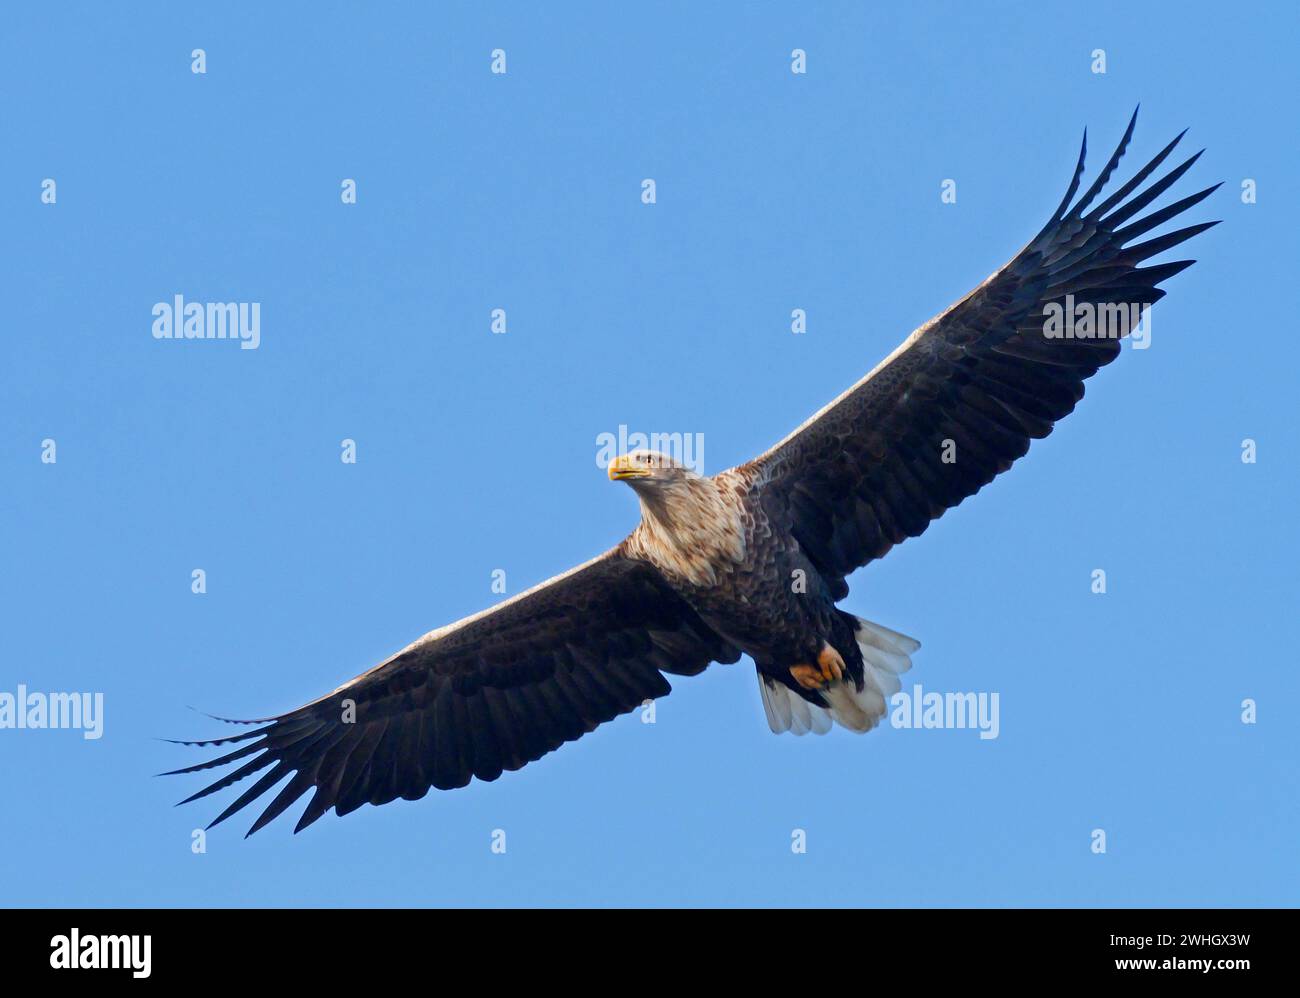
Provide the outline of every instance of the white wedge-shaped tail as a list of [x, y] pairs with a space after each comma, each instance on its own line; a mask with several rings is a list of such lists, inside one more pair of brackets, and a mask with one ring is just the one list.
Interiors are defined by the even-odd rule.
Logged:
[[856, 641], [864, 662], [864, 686], [859, 692], [850, 679], [832, 681], [822, 693], [829, 706], [829, 710], [813, 705], [791, 689], [759, 673], [760, 692], [769, 726], [774, 733], [788, 731], [800, 736], [811, 731], [820, 734], [830, 730], [833, 721], [852, 731], [862, 733], [875, 727], [887, 712], [889, 699], [901, 689], [899, 676], [911, 667], [911, 654], [919, 649], [920, 641], [862, 618], [855, 618], [857, 623]]

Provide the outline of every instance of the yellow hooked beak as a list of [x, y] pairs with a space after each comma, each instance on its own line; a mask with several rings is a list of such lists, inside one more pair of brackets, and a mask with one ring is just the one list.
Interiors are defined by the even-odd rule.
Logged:
[[647, 477], [651, 474], [649, 468], [639, 464], [629, 455], [622, 455], [613, 460], [608, 466], [608, 476], [611, 481], [617, 481]]

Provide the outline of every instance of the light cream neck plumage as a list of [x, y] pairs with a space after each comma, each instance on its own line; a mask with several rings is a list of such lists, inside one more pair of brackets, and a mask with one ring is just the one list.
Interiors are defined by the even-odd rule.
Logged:
[[643, 521], [628, 539], [628, 553], [649, 561], [667, 576], [681, 579], [695, 586], [717, 585], [720, 570], [742, 561], [745, 554], [743, 510], [735, 491], [712, 478], [706, 478], [687, 472], [666, 481], [634, 485], [641, 504]]

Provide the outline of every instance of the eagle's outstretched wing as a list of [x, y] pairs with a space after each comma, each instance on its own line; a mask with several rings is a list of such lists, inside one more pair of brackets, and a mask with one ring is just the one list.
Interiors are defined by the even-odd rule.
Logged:
[[441, 789], [465, 786], [473, 776], [489, 782], [594, 729], [597, 725], [671, 691], [661, 672], [693, 676], [713, 661], [734, 662], [740, 653], [705, 625], [648, 563], [625, 557], [621, 546], [491, 609], [432, 632], [378, 666], [310, 704], [280, 716], [253, 722], [255, 730], [231, 737], [184, 743], [207, 746], [247, 743], [217, 759], [172, 772], [188, 773], [249, 760], [181, 803], [204, 797], [264, 770], [264, 774], [213, 821], [214, 826], [291, 777], [248, 831], [251, 836], [312, 788], [316, 790], [294, 831], [307, 827], [331, 807], [341, 816], [364, 804], [422, 798], [431, 786]]
[[1201, 223], [1135, 244], [1134, 240], [1207, 198], [1218, 184], [1130, 222], [1175, 183], [1201, 155], [1197, 153], [1140, 193], [1133, 195], [1178, 144], [1182, 133], [1126, 183], [1085, 215], [1112, 175], [1131, 138], [1137, 115], [1136, 110], [1118, 147], [1088, 191], [1071, 208], [1084, 168], [1086, 133], [1073, 179], [1058, 209], [1040, 233], [1004, 267], [960, 301], [913, 333], [873, 371], [771, 450], [739, 468], [774, 521], [789, 528], [840, 599], [847, 593], [846, 576], [908, 537], [920, 535], [931, 521], [981, 488], [1028, 450], [1031, 439], [1045, 437], [1084, 395], [1083, 381], [1119, 355], [1117, 338], [1066, 338], [1050, 335], [1045, 309], [1055, 304], [1145, 306], [1166, 294], [1155, 286], [1195, 262], [1184, 260], [1141, 268], [1139, 264], [1218, 223]]

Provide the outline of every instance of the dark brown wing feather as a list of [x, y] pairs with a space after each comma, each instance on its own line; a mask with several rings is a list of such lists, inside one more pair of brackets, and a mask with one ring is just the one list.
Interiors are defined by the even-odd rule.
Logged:
[[[1194, 262], [1179, 261], [1143, 268], [1138, 264], [1218, 223], [1201, 223], [1135, 245], [1133, 240], [1203, 200], [1218, 184], [1133, 222], [1127, 222], [1173, 184], [1199, 158], [1199, 152], [1138, 195], [1126, 201], [1178, 144], [1181, 133], [1133, 178], [1092, 211], [1084, 213], [1112, 175], [1132, 136], [1136, 111], [1117, 149], [1089, 190], [1070, 208], [1083, 172], [1086, 134], [1072, 183], [1051, 221], [1016, 257], [965, 298], [912, 334], [885, 362], [774, 448], [736, 471], [748, 477], [769, 515], [789, 528], [840, 599], [847, 593], [846, 576], [908, 537], [920, 535], [931, 521], [981, 488], [1026, 452], [1032, 439], [1045, 437], [1084, 395], [1083, 381], [1119, 354], [1118, 339], [1064, 339], [1045, 336], [1044, 307], [1071, 295], [1075, 303], [1153, 304], [1166, 293], [1155, 286]], [[943, 441], [955, 443], [955, 463], [943, 462]]]
[[247, 833], [251, 835], [314, 787], [315, 793], [294, 830], [302, 830], [332, 807], [342, 816], [363, 804], [422, 798], [430, 787], [446, 789], [464, 786], [474, 777], [491, 782], [505, 770], [515, 770], [622, 713], [671, 691], [661, 672], [694, 676], [712, 661], [735, 662], [740, 653], [707, 627], [648, 564], [625, 557], [620, 547], [484, 613], [435, 632], [319, 700], [281, 716], [248, 723], [260, 726], [244, 735], [186, 743], [207, 746], [247, 743], [219, 758], [172, 772], [187, 773], [249, 760], [181, 803], [199, 799], [258, 773], [263, 774], [211, 823], [220, 823], [293, 774]]

